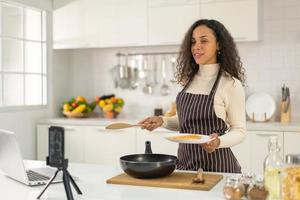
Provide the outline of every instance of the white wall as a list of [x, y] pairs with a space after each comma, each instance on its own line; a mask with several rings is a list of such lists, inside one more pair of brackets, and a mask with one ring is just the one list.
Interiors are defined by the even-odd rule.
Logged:
[[[284, 83], [290, 87], [292, 102], [292, 117], [294, 121], [300, 121], [300, 79], [298, 77], [300, 73], [300, 1], [294, 0], [264, 0], [263, 3], [261, 20], [262, 24], [261, 30], [262, 34], [261, 41], [257, 42], [243, 43], [238, 43], [238, 47], [243, 62], [246, 69], [247, 81], [246, 94], [248, 95], [257, 91], [264, 91], [269, 93], [276, 99], [277, 103], [280, 99], [281, 87]], [[63, 51], [56, 51], [54, 59], [56, 63], [63, 63], [70, 62], [70, 67], [66, 66], [70, 72], [71, 77], [68, 88], [71, 96], [84, 95], [91, 99], [97, 95], [101, 95], [110, 93], [114, 93], [126, 99], [126, 105], [123, 116], [134, 117], [140, 118], [147, 115], [151, 115], [155, 105], [160, 104], [166, 109], [171, 102], [175, 99], [178, 88], [174, 87], [171, 95], [167, 97], [162, 97], [159, 95], [144, 95], [139, 87], [136, 91], [114, 89], [111, 77], [109, 73], [110, 68], [117, 64], [117, 59], [115, 55], [118, 51], [125, 52], [141, 52], [164, 51], [171, 51], [178, 50], [179, 46], [165, 46], [163, 47], [117, 48], [103, 49], [87, 49]], [[69, 99], [69, 94], [61, 94], [60, 99]], [[280, 114], [278, 112], [273, 120], [278, 120]]]
[[[21, 149], [24, 159], [35, 159], [36, 155], [36, 121], [41, 118], [44, 118], [51, 115], [53, 109], [51, 103], [53, 99], [49, 99], [50, 105], [46, 108], [41, 109], [23, 110], [17, 109], [19, 110], [8, 110], [0, 112], [0, 128], [10, 130], [15, 132], [17, 136]], [[52, 0], [14, 0], [14, 2], [21, 3], [30, 6], [44, 9], [48, 11], [48, 22], [47, 27], [48, 25], [49, 31], [47, 36], [49, 41], [53, 40], [52, 39], [52, 12], [51, 14], [52, 6]], [[51, 51], [52, 42], [49, 42], [48, 66], [49, 70], [49, 75], [51, 78], [52, 70], [52, 51]], [[52, 96], [52, 87], [49, 83], [48, 91], [49, 89], [49, 95]]]

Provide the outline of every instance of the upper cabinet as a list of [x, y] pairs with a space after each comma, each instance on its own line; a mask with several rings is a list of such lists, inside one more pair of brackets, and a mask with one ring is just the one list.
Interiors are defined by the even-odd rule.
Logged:
[[196, 20], [200, 18], [200, 4], [199, 0], [148, 0], [148, 44], [151, 45], [180, 44], [182, 41], [184, 36], [188, 29]]
[[259, 6], [258, 4], [258, 0], [201, 0], [201, 18], [214, 19], [219, 21], [224, 24], [224, 25], [229, 31], [232, 35], [235, 41], [257, 41], [259, 38], [259, 24], [258, 20], [259, 14], [258, 10]]
[[68, 0], [55, 0], [53, 4], [53, 40], [54, 48], [70, 48], [83, 47], [85, 44], [85, 36], [83, 27], [84, 23], [84, 19], [82, 18], [83, 12], [82, 8], [84, 5], [84, 1]]
[[53, 41], [55, 49], [81, 48], [102, 47], [127, 46], [136, 46], [145, 45], [147, 42], [147, 0], [132, 0], [128, 1], [122, 0], [60, 0], [54, 0], [53, 23]]
[[100, 0], [53, 0], [53, 43], [55, 49], [106, 47], [120, 47], [135, 46], [158, 45], [177, 45], [181, 44], [185, 34], [192, 23], [201, 18], [217, 19], [223, 23], [229, 30], [236, 41], [258, 41], [258, 0]]
[[[89, 28], [94, 26], [94, 30], [88, 33], [91, 37], [89, 44], [93, 47], [103, 47], [126, 46], [139, 46], [147, 44], [147, 0], [132, 0], [128, 1], [122, 0], [86, 0], [88, 4], [86, 20], [86, 25], [85, 29], [89, 29]], [[93, 41], [97, 40], [96, 46]], [[96, 33], [98, 35], [93, 35]]]

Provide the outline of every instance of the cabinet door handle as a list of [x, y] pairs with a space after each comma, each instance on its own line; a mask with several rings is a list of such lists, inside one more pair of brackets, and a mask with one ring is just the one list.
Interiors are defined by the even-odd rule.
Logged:
[[[76, 129], [73, 127], [65, 126], [61, 126], [65, 129], [64, 130], [69, 131], [73, 131]], [[49, 125], [48, 128], [49, 129], [52, 125]]]
[[258, 133], [255, 135], [265, 137], [275, 136], [278, 136], [280, 134], [268, 134]]
[[67, 131], [74, 131], [76, 129], [73, 127], [65, 127], [63, 128]]
[[105, 127], [101, 128], [96, 128], [96, 131], [101, 132], [124, 132], [124, 130], [122, 129], [105, 129]]

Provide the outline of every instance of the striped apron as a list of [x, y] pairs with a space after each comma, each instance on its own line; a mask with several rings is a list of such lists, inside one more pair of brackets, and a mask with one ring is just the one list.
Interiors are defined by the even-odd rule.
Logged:
[[[214, 107], [214, 96], [222, 73], [220, 69], [216, 80], [209, 95], [187, 93], [186, 90], [191, 81], [189, 82], [177, 96], [176, 100], [177, 106], [180, 129], [180, 133], [191, 133], [209, 135], [216, 132], [219, 136], [223, 135], [228, 128], [225, 122], [215, 114]], [[235, 173], [241, 173], [241, 168], [230, 148], [220, 148], [211, 153], [207, 153], [201, 146], [200, 144], [187, 144], [179, 143], [178, 154], [177, 169], [184, 170], [191, 170], [195, 171], [201, 168], [205, 171]]]

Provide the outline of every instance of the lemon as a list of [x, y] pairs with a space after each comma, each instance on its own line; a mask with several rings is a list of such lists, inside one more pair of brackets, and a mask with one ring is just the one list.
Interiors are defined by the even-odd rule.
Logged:
[[71, 106], [67, 103], [63, 105], [63, 110], [66, 111], [70, 111], [71, 110]]
[[106, 105], [106, 102], [104, 100], [100, 100], [98, 105], [102, 108]]
[[86, 105], [84, 104], [82, 104], [78, 106], [71, 112], [74, 113], [81, 113], [86, 109]]
[[82, 96], [77, 96], [76, 101], [77, 102], [86, 102], [86, 99]]
[[104, 106], [103, 109], [104, 112], [108, 112], [113, 110], [113, 104], [108, 104]]
[[105, 101], [107, 104], [111, 104], [113, 102], [109, 99], [105, 99]]
[[115, 112], [120, 113], [122, 111], [122, 107], [116, 107], [114, 110]]

